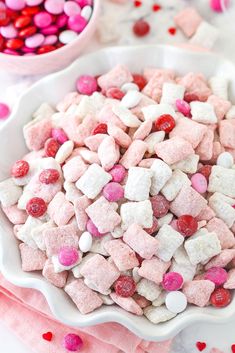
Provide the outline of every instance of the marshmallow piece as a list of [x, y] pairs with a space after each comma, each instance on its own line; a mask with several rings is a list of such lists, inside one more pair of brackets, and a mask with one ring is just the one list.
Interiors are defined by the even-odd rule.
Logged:
[[190, 259], [190, 262], [194, 265], [207, 261], [214, 256], [220, 253], [221, 249], [220, 241], [219, 241], [218, 237], [215, 232], [211, 232], [213, 233], [208, 233], [198, 237], [187, 240], [186, 240], [185, 244], [185, 248], [188, 255]]
[[100, 237], [93, 237], [92, 246], [90, 250], [91, 253], [98, 254], [105, 256], [108, 256], [108, 253], [105, 248], [105, 244], [111, 240], [112, 238], [112, 237], [108, 232], [107, 235], [104, 235]]
[[139, 86], [137, 84], [133, 83], [126, 83], [122, 85], [121, 90], [122, 92], [127, 93], [129, 91], [139, 91]]
[[110, 295], [111, 299], [117, 304], [125, 310], [139, 316], [143, 315], [143, 312], [141, 308], [135, 301], [132, 297], [125, 298], [117, 295], [116, 293], [112, 292]]
[[82, 233], [80, 237], [79, 242], [78, 244], [80, 249], [82, 252], [86, 252], [90, 251], [90, 250], [92, 246], [92, 236], [89, 232], [85, 231], [87, 232]]
[[224, 197], [224, 195], [217, 192], [215, 192], [209, 199], [209, 205], [211, 208], [215, 213], [217, 217], [221, 219], [226, 223], [229, 228], [234, 224], [235, 220], [235, 209], [228, 203]]
[[235, 198], [235, 171], [234, 169], [230, 169], [219, 166], [213, 166], [212, 169], [209, 179], [208, 191], [211, 192], [218, 192], [226, 195], [232, 198]]
[[152, 306], [150, 306], [144, 309], [144, 314], [148, 319], [150, 321], [155, 324], [156, 324], [167, 321], [175, 317], [176, 315], [168, 310], [165, 306], [156, 307]]
[[47, 259], [45, 253], [38, 249], [34, 249], [22, 242], [19, 246], [21, 259], [22, 263], [22, 270], [27, 272], [30, 271], [42, 270]]
[[140, 140], [134, 140], [121, 158], [120, 163], [122, 165], [127, 169], [128, 169], [137, 165], [142, 159], [147, 149], [147, 145], [144, 141]]
[[135, 167], [131, 167], [128, 172], [128, 176], [127, 181], [125, 187], [125, 193], [124, 195], [126, 199], [133, 201], [143, 201], [148, 199], [149, 197], [150, 188], [151, 184], [152, 171], [146, 168]]
[[125, 107], [120, 105], [115, 105], [117, 106], [113, 106], [112, 110], [115, 115], [128, 127], [136, 127], [140, 126], [141, 122], [129, 109]]
[[149, 135], [147, 138], [145, 138], [144, 142], [147, 143], [147, 152], [151, 154], [155, 154], [155, 145], [158, 143], [163, 141], [165, 137], [165, 132], [163, 131], [157, 131], [159, 132], [154, 132], [150, 134]]
[[187, 299], [185, 295], [185, 294], [180, 291], [175, 291], [167, 293], [165, 300], [166, 308], [171, 312], [175, 314], [181, 313], [182, 312], [186, 309], [187, 305]]
[[130, 109], [136, 107], [139, 103], [142, 98], [142, 97], [141, 93], [135, 90], [129, 90], [122, 99], [121, 102], [121, 106], [126, 107], [124, 108]]
[[226, 114], [226, 119], [234, 119], [235, 117], [235, 105], [232, 105], [232, 106], [228, 112]]
[[152, 196], [157, 195], [161, 190], [167, 182], [171, 177], [172, 175], [172, 171], [171, 169], [166, 163], [159, 159], [156, 159], [152, 165], [150, 169], [152, 172], [152, 179], [150, 192]]
[[111, 240], [107, 242], [104, 246], [108, 253], [111, 257], [117, 267], [120, 271], [125, 271], [133, 268], [139, 265], [139, 261], [136, 257], [135, 252], [126, 244], [122, 241], [122, 240], [119, 239], [115, 240]]
[[127, 244], [136, 252], [143, 258], [147, 259], [151, 259], [154, 254], [155, 254], [157, 250], [159, 245], [158, 241], [146, 232], [137, 224], [133, 224], [128, 227], [127, 231], [123, 234], [123, 239], [126, 244]]
[[204, 102], [195, 101], [190, 103], [192, 118], [192, 120], [200, 123], [207, 124], [212, 124], [217, 123], [217, 117], [215, 113], [214, 108], [210, 103]]
[[151, 203], [148, 199], [144, 201], [136, 202], [127, 202], [121, 205], [120, 209], [120, 213], [122, 221], [122, 227], [125, 231], [131, 224], [135, 223], [144, 228], [151, 228], [153, 223], [153, 212], [152, 208]]
[[191, 174], [196, 173], [197, 169], [198, 169], [199, 155], [195, 154], [190, 154], [187, 158], [180, 161], [171, 165], [171, 167], [173, 170], [177, 170], [177, 169], [185, 173], [187, 173]]
[[177, 84], [165, 82], [163, 85], [162, 90], [162, 95], [161, 99], [160, 104], [168, 104], [173, 106], [174, 107], [175, 107], [175, 103], [177, 99], [182, 99], [184, 98], [185, 88], [184, 86]]
[[137, 284], [136, 289], [138, 294], [139, 294], [147, 299], [151, 301], [153, 301], [157, 299], [161, 293], [162, 290], [161, 290], [160, 286], [155, 283], [154, 282], [144, 278], [142, 278]]
[[83, 196], [83, 194], [76, 188], [75, 184], [67, 181], [65, 181], [63, 185], [64, 188], [66, 192], [65, 195], [66, 199], [74, 204], [77, 199]]
[[55, 273], [60, 273], [64, 271], [69, 270], [76, 266], [77, 264], [81, 262], [81, 258], [82, 254], [83, 253], [79, 252], [79, 257], [77, 261], [77, 262], [70, 266], [65, 266], [60, 263], [57, 255], [53, 255], [51, 258], [52, 264], [53, 264]]
[[155, 122], [157, 118], [161, 116], [161, 115], [168, 114], [172, 116], [174, 119], [176, 116], [176, 114], [174, 108], [169, 104], [164, 103], [160, 103], [160, 104], [149, 105], [141, 109], [143, 113], [144, 117], [144, 120], [150, 120], [153, 122]]
[[10, 178], [0, 182], [0, 201], [3, 207], [8, 207], [12, 206], [17, 203], [19, 199], [22, 194], [22, 188], [16, 185], [15, 184], [12, 178]]
[[184, 186], [176, 197], [171, 204], [170, 209], [172, 213], [179, 217], [186, 214], [195, 217], [207, 206], [207, 202], [205, 198], [199, 194], [196, 190], [189, 186]]
[[161, 260], [166, 261], [170, 261], [176, 250], [181, 246], [184, 241], [184, 237], [170, 226], [165, 224], [160, 229], [157, 235], [156, 234], [156, 238], [159, 242], [159, 246], [157, 250], [156, 254]]
[[[101, 162], [101, 164], [105, 171], [107, 171], [111, 169], [118, 160], [119, 158], [119, 154], [117, 154], [115, 141], [113, 137], [109, 136], [107, 136], [101, 143], [98, 149], [98, 156]], [[107, 152], [108, 150], [108, 154]]]
[[183, 288], [183, 292], [186, 296], [189, 303], [202, 307], [207, 306], [211, 295], [215, 288], [215, 284], [212, 282], [208, 280], [196, 280], [192, 281], [186, 282]]
[[222, 76], [214, 76], [209, 79], [209, 83], [210, 87], [211, 88], [214, 95], [226, 100], [228, 100], [228, 89], [229, 81], [226, 77]]
[[191, 44], [200, 46], [204, 47], [211, 50], [215, 43], [218, 38], [219, 34], [218, 29], [211, 25], [207, 22], [206, 21], [202, 21], [198, 27], [196, 32], [190, 41]]
[[166, 140], [155, 145], [155, 151], [159, 158], [160, 157], [165, 163], [169, 164], [173, 164], [180, 161], [185, 159], [190, 155], [194, 153], [194, 151], [190, 143], [180, 137], [173, 137], [172, 139]]
[[112, 178], [110, 174], [104, 171], [102, 167], [101, 167], [97, 164], [92, 164], [86, 171], [82, 176], [76, 183], [76, 187], [84, 193], [88, 198], [92, 199], [96, 198], [103, 188]]
[[152, 281], [157, 284], [161, 284], [164, 275], [167, 271], [170, 266], [171, 262], [165, 262], [156, 257], [152, 257], [151, 259], [143, 261], [139, 270], [138, 273], [140, 276]]
[[64, 162], [71, 154], [73, 150], [74, 146], [74, 145], [73, 141], [66, 141], [59, 149], [56, 154], [55, 158], [56, 162], [60, 163], [60, 164], [64, 163]]
[[37, 249], [37, 246], [33, 238], [32, 237], [32, 230], [35, 228], [42, 226], [43, 224], [42, 220], [29, 216], [26, 221], [24, 225], [20, 228], [17, 234], [17, 238], [22, 241], [26, 244], [32, 248]]
[[229, 229], [223, 220], [220, 219], [215, 217], [216, 218], [213, 218], [208, 222], [206, 227], [209, 232], [215, 232], [220, 240], [221, 248], [224, 249], [230, 248], [235, 246], [235, 240], [234, 235]]
[[171, 177], [166, 183], [161, 190], [161, 192], [165, 198], [169, 201], [173, 201], [176, 197], [182, 188], [182, 187], [191, 185], [191, 181], [189, 179], [187, 175], [180, 170], [176, 169], [177, 170], [174, 170]]
[[175, 16], [174, 21], [177, 26], [182, 30], [187, 37], [191, 37], [196, 31], [198, 27], [202, 21], [202, 18], [195, 8], [191, 7], [186, 7]]

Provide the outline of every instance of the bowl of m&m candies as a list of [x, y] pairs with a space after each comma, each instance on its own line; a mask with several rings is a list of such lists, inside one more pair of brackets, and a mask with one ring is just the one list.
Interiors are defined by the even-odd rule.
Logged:
[[0, 0], [0, 68], [12, 73], [23, 74], [42, 74], [52, 72], [65, 67], [73, 61], [89, 42], [95, 31], [98, 20], [99, 8], [99, 0]]

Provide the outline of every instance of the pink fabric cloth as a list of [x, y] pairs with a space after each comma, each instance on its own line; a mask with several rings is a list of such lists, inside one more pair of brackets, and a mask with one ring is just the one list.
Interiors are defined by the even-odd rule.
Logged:
[[[158, 343], [143, 341], [121, 325], [114, 323], [108, 323], [80, 329], [75, 329], [64, 325], [60, 323], [53, 318], [44, 296], [36, 290], [17, 287], [13, 285], [0, 275], [0, 320], [4, 322], [8, 327], [12, 329], [17, 336], [36, 353], [66, 353], [61, 344], [64, 335], [70, 332], [78, 333], [84, 341], [83, 353], [119, 353], [120, 350], [126, 353], [169, 353], [171, 345], [171, 341]], [[53, 338], [51, 342], [46, 341], [42, 338], [42, 334], [49, 331], [53, 333]]]

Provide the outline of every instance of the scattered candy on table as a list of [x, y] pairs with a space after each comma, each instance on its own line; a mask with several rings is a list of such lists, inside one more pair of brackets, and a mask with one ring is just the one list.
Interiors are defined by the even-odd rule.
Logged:
[[0, 120], [6, 119], [9, 115], [10, 113], [10, 109], [7, 104], [0, 102]]
[[77, 352], [81, 350], [83, 346], [83, 342], [81, 338], [77, 334], [69, 333], [63, 339], [63, 345], [66, 350], [73, 352]]

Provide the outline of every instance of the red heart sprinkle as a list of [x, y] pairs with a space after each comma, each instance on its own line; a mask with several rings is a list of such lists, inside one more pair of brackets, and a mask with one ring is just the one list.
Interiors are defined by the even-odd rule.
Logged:
[[42, 337], [43, 339], [50, 342], [51, 341], [53, 336], [52, 333], [53, 332], [47, 332], [43, 334]]
[[142, 4], [142, 2], [138, 0], [134, 1], [134, 6], [136, 7], [140, 7]]
[[201, 352], [202, 351], [206, 348], [206, 343], [204, 342], [197, 342], [196, 345], [197, 349]]
[[172, 27], [168, 29], [168, 31], [171, 35], [175, 35], [176, 31], [176, 28]]
[[152, 10], [155, 12], [159, 11], [160, 9], [161, 11], [161, 6], [157, 4], [155, 4], [152, 6]]
[[235, 353], [235, 345], [234, 343], [231, 347], [231, 349], [232, 353]]

